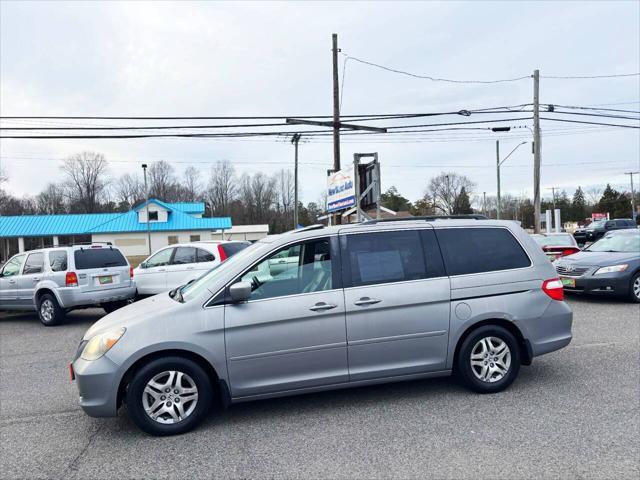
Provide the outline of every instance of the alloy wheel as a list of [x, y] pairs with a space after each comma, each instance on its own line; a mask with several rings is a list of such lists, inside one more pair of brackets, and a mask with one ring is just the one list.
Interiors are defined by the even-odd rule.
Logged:
[[143, 408], [148, 416], [156, 422], [163, 424], [175, 424], [184, 420], [192, 414], [198, 401], [198, 390], [196, 384], [190, 376], [182, 372], [170, 370], [158, 374], [148, 381], [142, 395]]
[[511, 363], [511, 352], [507, 344], [501, 339], [497, 337], [486, 337], [479, 340], [474, 346], [471, 352], [470, 361], [472, 371], [476, 378], [484, 382], [493, 383], [502, 379], [508, 373]]
[[54, 306], [51, 300], [47, 298], [41, 303], [40, 308], [40, 313], [42, 318], [47, 322], [51, 321], [53, 317], [54, 313]]
[[633, 292], [636, 298], [639, 299], [640, 299], [640, 276], [638, 276], [635, 280], [632, 287], [633, 288]]

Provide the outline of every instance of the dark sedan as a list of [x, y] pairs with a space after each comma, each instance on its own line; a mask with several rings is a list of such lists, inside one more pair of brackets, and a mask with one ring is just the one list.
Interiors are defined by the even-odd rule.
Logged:
[[640, 230], [621, 230], [608, 234], [581, 252], [558, 259], [553, 263], [566, 291], [580, 293], [625, 297], [640, 304]]

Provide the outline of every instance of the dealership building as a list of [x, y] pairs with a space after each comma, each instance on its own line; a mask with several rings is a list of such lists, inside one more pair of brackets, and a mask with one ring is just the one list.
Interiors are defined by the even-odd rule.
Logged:
[[4, 261], [16, 253], [39, 248], [94, 242], [109, 242], [121, 249], [126, 256], [130, 258], [147, 256], [149, 252], [149, 237], [152, 252], [170, 244], [222, 239], [255, 241], [268, 235], [269, 225], [247, 225], [233, 226], [230, 217], [204, 218], [205, 206], [203, 202], [169, 203], [154, 199], [150, 200], [132, 210], [122, 213], [75, 214], [0, 216], [0, 261]]

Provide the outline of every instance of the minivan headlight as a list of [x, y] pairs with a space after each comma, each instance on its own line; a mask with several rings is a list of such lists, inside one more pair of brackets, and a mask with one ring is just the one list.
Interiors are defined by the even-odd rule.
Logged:
[[96, 335], [90, 339], [82, 351], [81, 358], [88, 361], [97, 360], [112, 348], [124, 334], [126, 330], [123, 326], [121, 328], [112, 330]]
[[600, 268], [593, 274], [595, 275], [611, 273], [612, 273], [625, 271], [628, 267], [628, 265], [626, 264], [622, 264], [618, 265], [610, 266]]

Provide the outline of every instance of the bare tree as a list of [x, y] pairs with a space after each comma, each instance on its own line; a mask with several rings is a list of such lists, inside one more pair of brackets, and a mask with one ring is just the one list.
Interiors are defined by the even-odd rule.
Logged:
[[114, 189], [117, 202], [123, 208], [130, 208], [139, 201], [145, 199], [146, 195], [144, 188], [144, 184], [139, 175], [135, 174], [125, 173], [115, 182]]
[[201, 173], [195, 166], [189, 166], [183, 173], [182, 195], [186, 201], [194, 201], [202, 197], [202, 188]]
[[53, 214], [66, 213], [65, 194], [64, 186], [54, 183], [50, 183], [34, 198], [37, 205], [38, 214]]
[[235, 170], [228, 160], [217, 162], [216, 166], [212, 167], [207, 189], [206, 195], [211, 205], [212, 213], [216, 215], [228, 215], [230, 212], [230, 206], [237, 192], [236, 185]]
[[588, 205], [593, 206], [597, 204], [602, 196], [603, 191], [602, 187], [598, 186], [593, 186], [584, 190], [585, 194], [586, 193]]
[[457, 202], [463, 189], [467, 195], [472, 194], [475, 185], [468, 177], [452, 172], [442, 172], [441, 174], [431, 179], [428, 188], [428, 192], [433, 202], [435, 210], [447, 215], [453, 214], [456, 208]]
[[106, 174], [108, 166], [107, 162], [103, 155], [95, 152], [86, 151], [81, 153], [73, 155], [65, 159], [61, 168], [66, 177], [67, 194], [75, 209], [89, 213], [97, 211], [100, 204], [100, 198], [104, 191], [106, 186]]
[[161, 161], [155, 162], [150, 165], [148, 171], [149, 187], [150, 197], [154, 197], [166, 201], [170, 201], [174, 200], [177, 184], [173, 167], [167, 162], [163, 160]]

